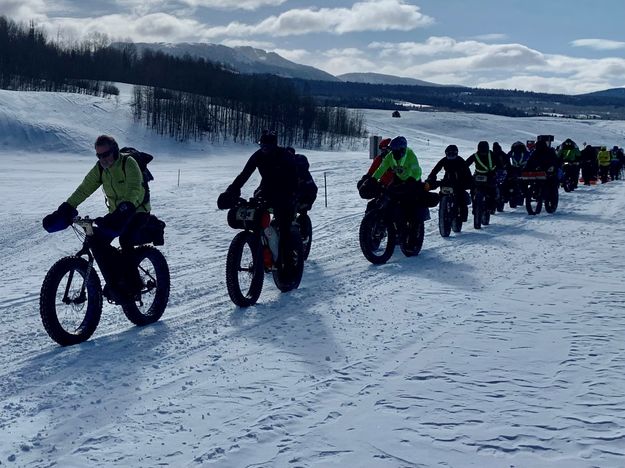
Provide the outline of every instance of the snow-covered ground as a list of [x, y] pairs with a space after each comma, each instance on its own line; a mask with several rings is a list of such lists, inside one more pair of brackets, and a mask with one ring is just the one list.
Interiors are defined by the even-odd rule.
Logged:
[[[625, 291], [622, 266], [625, 253], [625, 183], [616, 182], [563, 193], [557, 214], [529, 217], [522, 208], [494, 215], [491, 225], [477, 232], [467, 225], [462, 233], [443, 240], [438, 234], [436, 210], [427, 226], [423, 253], [407, 259], [398, 251], [388, 264], [376, 268], [362, 257], [356, 236], [365, 205], [354, 185], [368, 166], [367, 151], [307, 152], [321, 193], [312, 215], [315, 240], [300, 289], [281, 295], [269, 277], [257, 306], [240, 310], [229, 301], [224, 280], [225, 257], [233, 232], [216, 206], [216, 198], [238, 172], [254, 147], [229, 144], [213, 146], [198, 142], [183, 145], [155, 136], [131, 119], [127, 87], [119, 100], [65, 94], [0, 92], [0, 466], [176, 466], [265, 467], [289, 466], [402, 467], [412, 466], [625, 467]], [[41, 218], [65, 200], [94, 162], [92, 142], [99, 133], [112, 133], [120, 141], [154, 153], [152, 195], [154, 212], [167, 222], [165, 253], [172, 271], [171, 303], [159, 323], [143, 328], [132, 327], [117, 307], [106, 305], [98, 330], [87, 343], [62, 349], [45, 334], [39, 319], [38, 294], [45, 272], [58, 258], [77, 252], [80, 243], [70, 230], [50, 236], [41, 229]], [[405, 134], [428, 173], [448, 143], [456, 143], [465, 157], [479, 140], [500, 141], [504, 147], [543, 132], [595, 144], [624, 145], [625, 122], [574, 121], [551, 118], [513, 119], [486, 115], [406, 112], [394, 120], [387, 111], [367, 111], [370, 131], [386, 136]], [[81, 214], [99, 215], [104, 212], [103, 196], [99, 191], [81, 207]], [[324, 207], [324, 173], [327, 179], [328, 207]]]

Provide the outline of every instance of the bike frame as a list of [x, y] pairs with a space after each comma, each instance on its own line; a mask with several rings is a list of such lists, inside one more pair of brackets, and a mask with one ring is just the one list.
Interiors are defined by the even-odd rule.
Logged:
[[86, 275], [82, 284], [79, 296], [74, 300], [70, 300], [68, 296], [73, 277], [73, 271], [70, 272], [70, 275], [66, 285], [64, 295], [62, 300], [64, 304], [79, 303], [84, 302], [86, 286], [93, 269], [94, 258], [89, 245], [89, 239], [93, 234], [93, 224], [94, 220], [87, 217], [84, 218], [78, 217], [73, 220], [72, 224], [80, 226], [85, 232], [85, 236], [82, 247], [75, 255], [77, 257], [87, 256], [88, 260], [88, 265]]

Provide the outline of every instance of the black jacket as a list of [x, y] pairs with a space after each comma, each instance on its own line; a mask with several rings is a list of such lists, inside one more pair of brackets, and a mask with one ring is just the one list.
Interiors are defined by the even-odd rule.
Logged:
[[590, 163], [594, 164], [597, 160], [597, 150], [590, 145], [588, 145], [581, 151], [580, 156], [580, 162]]
[[543, 149], [544, 150], [537, 149], [532, 152], [528, 160], [526, 167], [526, 171], [546, 171], [552, 168], [557, 169], [560, 162], [554, 149], [550, 147]]
[[438, 173], [443, 169], [445, 170], [443, 181], [453, 185], [454, 187], [458, 187], [464, 190], [470, 188], [472, 183], [472, 176], [468, 166], [463, 158], [458, 156], [452, 159], [444, 157], [434, 166], [428, 177], [429, 180], [435, 180]]
[[257, 168], [262, 178], [260, 188], [264, 197], [271, 203], [279, 202], [283, 203], [290, 202], [294, 203], [296, 196], [298, 181], [297, 171], [295, 161], [292, 155], [285, 148], [277, 147], [270, 152], [266, 153], [259, 149], [251, 156], [241, 172], [234, 180], [229, 189], [234, 189], [240, 192], [241, 187], [245, 184]]

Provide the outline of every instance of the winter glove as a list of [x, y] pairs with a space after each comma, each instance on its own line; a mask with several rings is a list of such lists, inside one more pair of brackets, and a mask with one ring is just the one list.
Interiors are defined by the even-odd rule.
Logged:
[[226, 191], [220, 194], [217, 201], [217, 205], [219, 209], [228, 209], [232, 208], [240, 196], [240, 189], [236, 188], [231, 185], [226, 189]]
[[99, 217], [94, 220], [101, 232], [112, 237], [116, 237], [120, 235], [134, 214], [136, 210], [135, 206], [129, 202], [122, 202], [113, 212], [108, 214], [103, 217]]
[[78, 214], [77, 210], [68, 203], [64, 201], [54, 212], [44, 217], [42, 223], [45, 230], [49, 233], [60, 231], [65, 229], [71, 225], [73, 220]]
[[436, 177], [428, 177], [424, 183], [424, 189], [425, 191], [429, 191], [437, 188], [438, 186], [437, 180]]
[[357, 184], [357, 188], [362, 199], [371, 199], [377, 197], [381, 191], [381, 187], [378, 181], [369, 175], [364, 175]]

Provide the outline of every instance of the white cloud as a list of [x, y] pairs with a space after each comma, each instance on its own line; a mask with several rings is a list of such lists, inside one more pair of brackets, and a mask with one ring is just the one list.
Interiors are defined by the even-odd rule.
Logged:
[[473, 39], [480, 41], [500, 41], [508, 39], [508, 35], [499, 33], [491, 33], [489, 34], [485, 34], [474, 36]]
[[602, 39], [579, 39], [571, 42], [571, 45], [578, 47], [588, 47], [597, 50], [610, 50], [625, 49], [625, 42], [619, 41], [610, 40]]
[[141, 9], [144, 11], [155, 11], [155, 9], [163, 10], [166, 8], [178, 8], [181, 6], [193, 9], [202, 8], [221, 10], [236, 10], [240, 9], [247, 10], [256, 10], [259, 8], [267, 6], [280, 6], [288, 0], [175, 0], [171, 1], [161, 0], [117, 0], [118, 4], [135, 9]]
[[322, 32], [337, 34], [364, 31], [375, 31], [398, 30], [406, 31], [431, 24], [433, 20], [419, 11], [419, 7], [405, 3], [401, 0], [381, 0], [356, 3], [350, 8], [293, 9], [276, 16], [271, 16], [255, 24], [246, 24], [238, 22], [232, 22], [225, 26], [209, 28], [204, 31], [204, 38], [212, 38], [222, 36], [234, 36], [243, 37], [255, 35], [288, 36]]
[[[116, 14], [103, 16], [95, 18], [52, 18], [39, 23], [52, 33], [60, 29], [71, 37], [82, 38], [96, 32], [108, 35], [112, 39], [129, 38], [138, 42], [159, 42], [163, 41], [178, 42], [190, 41], [199, 36], [203, 27], [200, 23], [191, 19], [180, 19], [172, 15], [161, 13], [156, 13], [138, 17]], [[120, 28], [121, 23], [124, 27]]]
[[182, 3], [194, 7], [201, 7], [225, 10], [241, 9], [248, 10], [255, 10], [261, 7], [268, 6], [280, 6], [288, 0], [178, 0]]
[[334, 49], [310, 53], [300, 61], [333, 74], [352, 72], [373, 72], [420, 79], [436, 83], [499, 88], [514, 88], [526, 90], [565, 93], [579, 93], [625, 85], [625, 59], [619, 58], [586, 59], [566, 56], [545, 54], [520, 44], [488, 44], [476, 41], [458, 41], [448, 37], [432, 37], [423, 42], [382, 43], [378, 42], [371, 43], [366, 50], [356, 49]]
[[288, 60], [298, 63], [302, 63], [310, 57], [311, 53], [310, 51], [303, 49], [287, 49], [274, 48], [270, 51], [272, 51]]
[[247, 46], [260, 49], [269, 50], [273, 49], [276, 45], [274, 43], [267, 41], [260, 41], [240, 39], [227, 39], [219, 42], [221, 44], [230, 47], [238, 47]]
[[43, 0], [0, 0], [0, 15], [3, 15], [15, 21], [20, 21], [41, 20], [45, 19], [45, 4]]

